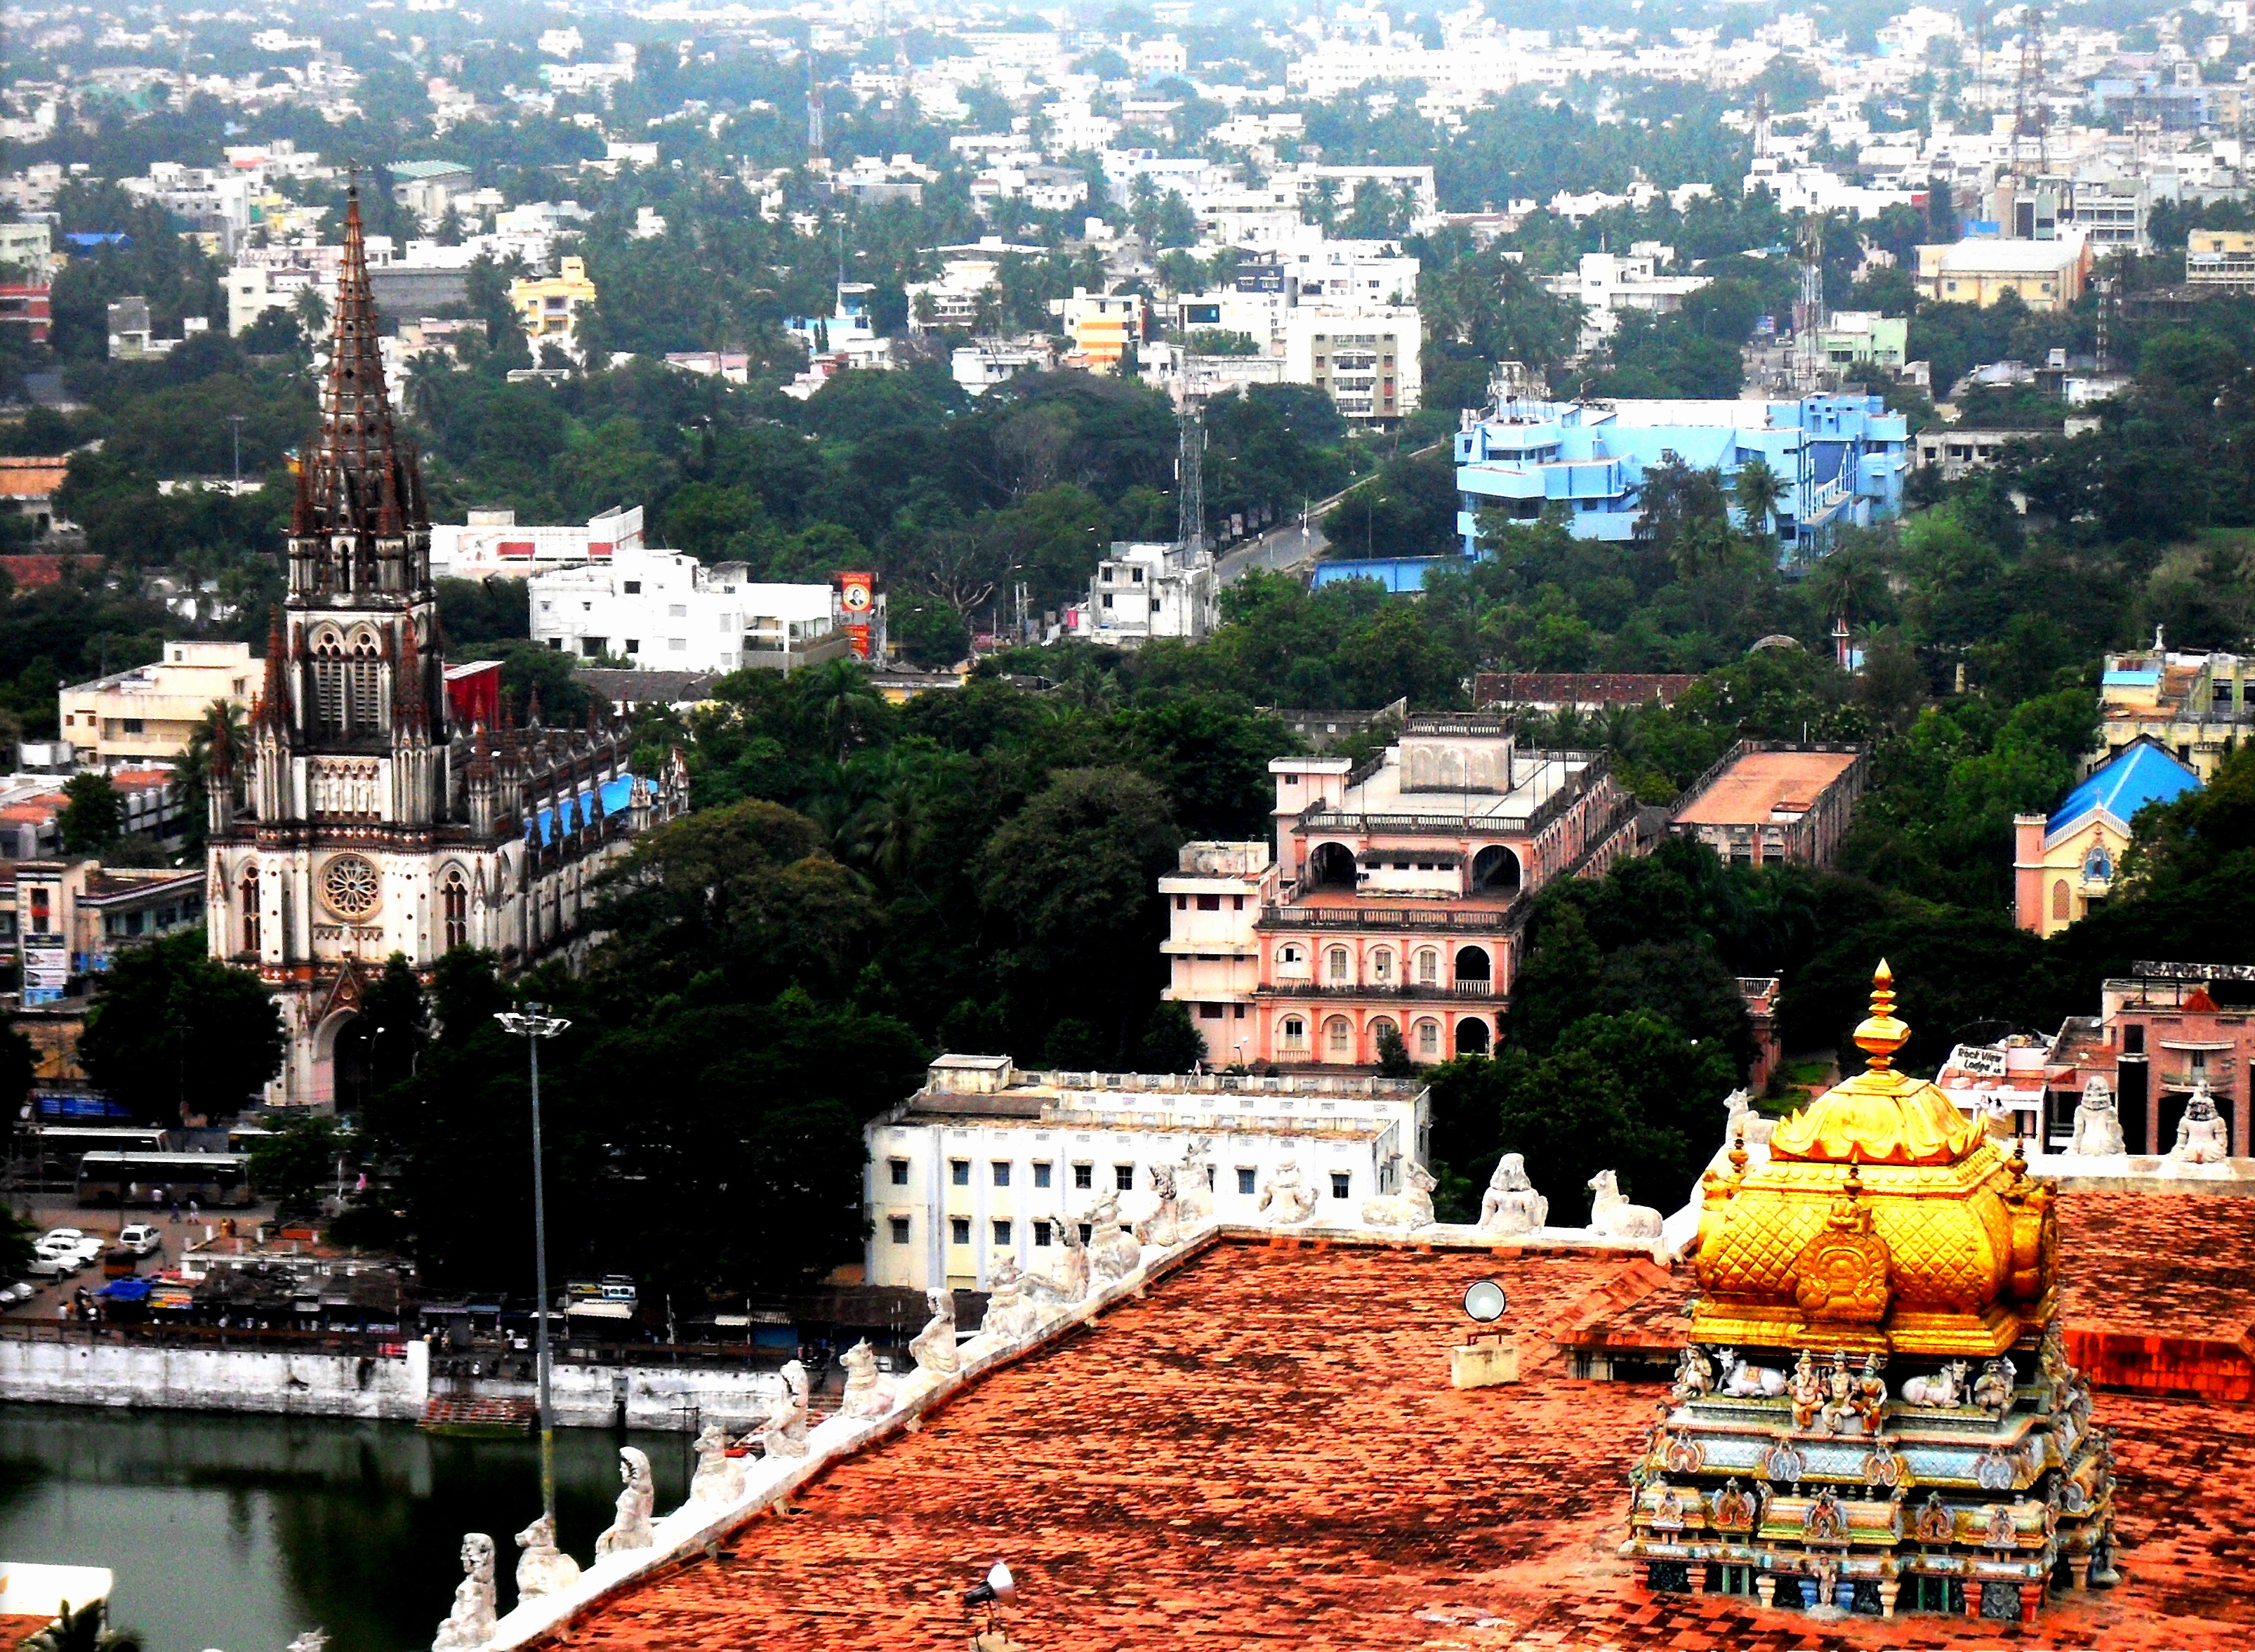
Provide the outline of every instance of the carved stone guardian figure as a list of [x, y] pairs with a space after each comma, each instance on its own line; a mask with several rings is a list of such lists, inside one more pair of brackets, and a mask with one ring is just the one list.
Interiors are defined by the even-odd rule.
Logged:
[[1511, 1235], [1530, 1233], [1547, 1222], [1548, 1199], [1534, 1188], [1525, 1169], [1523, 1154], [1509, 1153], [1501, 1157], [1483, 1197], [1479, 1228], [1484, 1234]]
[[1289, 1226], [1304, 1222], [1315, 1212], [1318, 1200], [1316, 1192], [1305, 1183], [1295, 1159], [1286, 1159], [1262, 1188], [1256, 1210], [1279, 1226]]
[[2167, 1156], [2173, 1165], [2223, 1165], [2229, 1156], [2229, 1133], [2227, 1122], [2216, 1112], [2206, 1079], [2197, 1081], [2179, 1124], [2175, 1142]]
[[873, 1352], [866, 1339], [856, 1343], [841, 1359], [847, 1375], [840, 1406], [840, 1415], [854, 1420], [868, 1421], [883, 1417], [895, 1409], [900, 1398], [897, 1381], [877, 1371]]
[[804, 1365], [797, 1360], [787, 1362], [780, 1372], [784, 1389], [771, 1405], [765, 1424], [746, 1435], [741, 1443], [745, 1448], [758, 1444], [768, 1459], [804, 1458], [809, 1452], [808, 1378]]
[[1015, 1258], [1005, 1256], [996, 1262], [989, 1276], [989, 1301], [981, 1326], [981, 1334], [1004, 1343], [1017, 1342], [1030, 1334], [1039, 1321], [1038, 1310], [1027, 1299], [1025, 1278]]
[[1135, 1224], [1135, 1235], [1141, 1242], [1166, 1248], [1179, 1241], [1183, 1224], [1177, 1193], [1177, 1179], [1175, 1167], [1155, 1165], [1150, 1172], [1156, 1205], [1152, 1215]]
[[1124, 1277], [1141, 1262], [1142, 1247], [1133, 1233], [1123, 1230], [1120, 1220], [1119, 1200], [1116, 1193], [1107, 1194], [1090, 1211], [1085, 1219], [1089, 1226], [1088, 1256], [1092, 1275], [1099, 1283], [1107, 1283]]
[[455, 1592], [452, 1612], [440, 1626], [432, 1642], [432, 1652], [471, 1652], [492, 1641], [495, 1627], [495, 1543], [487, 1533], [466, 1533], [460, 1551], [464, 1577]]
[[960, 1368], [956, 1339], [956, 1321], [952, 1292], [945, 1289], [926, 1292], [931, 1318], [921, 1332], [911, 1341], [909, 1347], [921, 1374], [934, 1376], [952, 1374]]
[[719, 1424], [706, 1424], [698, 1435], [693, 1448], [699, 1463], [690, 1487], [690, 1501], [709, 1508], [727, 1508], [742, 1500], [745, 1488], [745, 1466], [743, 1459], [729, 1456], [727, 1433]]
[[2109, 1157], [2125, 1156], [2126, 1149], [2115, 1097], [2104, 1077], [2093, 1075], [2086, 1083], [2076, 1108], [2069, 1151], [2074, 1156]]
[[544, 1513], [516, 1536], [515, 1541], [523, 1550], [516, 1566], [516, 1583], [521, 1600], [561, 1592], [577, 1584], [581, 1570], [575, 1558], [558, 1548], [553, 1522]]
[[1422, 1165], [1411, 1161], [1404, 1166], [1402, 1191], [1395, 1195], [1383, 1196], [1363, 1202], [1359, 1213], [1362, 1222], [1368, 1227], [1409, 1231], [1432, 1224], [1434, 1218], [1432, 1194], [1437, 1185], [1433, 1176]]
[[653, 1542], [654, 1492], [649, 1459], [640, 1449], [629, 1446], [619, 1449], [622, 1488], [615, 1501], [614, 1523], [599, 1536], [595, 1550], [598, 1559], [612, 1554], [649, 1548]]

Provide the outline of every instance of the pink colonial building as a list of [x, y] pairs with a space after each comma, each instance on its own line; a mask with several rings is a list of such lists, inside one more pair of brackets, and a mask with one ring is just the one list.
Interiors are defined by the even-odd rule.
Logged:
[[1311, 756], [1275, 759], [1275, 844], [1198, 842], [1184, 846], [1177, 871], [1159, 880], [1170, 909], [1170, 983], [1163, 995], [1188, 1003], [1214, 1064], [1374, 1065], [1380, 1028], [1390, 1025], [1421, 1064], [1493, 1048], [1535, 890], [1559, 875], [1594, 875], [1636, 848], [1635, 801], [1612, 780], [1602, 753], [1521, 750], [1502, 719], [1475, 715], [1410, 718], [1399, 744], [1357, 768], [1345, 758]]

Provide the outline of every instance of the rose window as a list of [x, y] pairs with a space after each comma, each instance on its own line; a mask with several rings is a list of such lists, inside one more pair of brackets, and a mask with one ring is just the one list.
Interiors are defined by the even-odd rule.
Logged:
[[355, 854], [342, 854], [331, 858], [322, 873], [322, 894], [327, 905], [346, 918], [359, 918], [374, 910], [381, 900], [377, 871], [369, 860]]

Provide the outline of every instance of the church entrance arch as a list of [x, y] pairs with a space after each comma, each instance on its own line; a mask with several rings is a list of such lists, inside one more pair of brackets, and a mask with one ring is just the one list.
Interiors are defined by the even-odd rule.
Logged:
[[356, 1012], [342, 1009], [325, 1021], [317, 1031], [314, 1043], [313, 1105], [330, 1107], [339, 1114], [358, 1114], [365, 1106], [371, 1088], [370, 1030], [368, 1022]]

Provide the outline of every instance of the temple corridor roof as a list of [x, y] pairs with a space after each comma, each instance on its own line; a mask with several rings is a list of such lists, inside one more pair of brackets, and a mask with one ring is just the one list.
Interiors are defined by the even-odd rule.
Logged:
[[[1570, 1381], [1549, 1340], [1632, 1263], [1599, 1256], [1292, 1242], [1219, 1242], [1089, 1326], [974, 1381], [913, 1431], [877, 1441], [803, 1488], [783, 1513], [741, 1526], [715, 1559], [690, 1561], [621, 1590], [564, 1632], [575, 1652], [768, 1647], [883, 1648], [961, 1645], [968, 1636], [960, 1592], [1000, 1557], [1021, 1584], [1006, 1623], [1036, 1652], [1164, 1647], [1363, 1648], [1991, 1647], [2201, 1648], [2255, 1645], [2255, 1407], [2101, 1392], [2097, 1415], [2116, 1438], [2125, 1583], [2079, 1599], [2059, 1593], [2038, 1626], [1912, 1616], [1823, 1625], [1722, 1596], [1645, 1598], [1613, 1550], [1623, 1529], [1624, 1471], [1663, 1393], [1657, 1385]], [[1507, 1285], [1525, 1374], [1518, 1385], [1458, 1392], [1447, 1385], [1446, 1347], [1464, 1338], [1463, 1287], [1485, 1274]], [[2102, 1306], [2110, 1258], [2143, 1253], [2123, 1283], [2149, 1289], [2184, 1213], [2105, 1206], [2105, 1238], [2085, 1259], [2069, 1237], [2064, 1267]], [[2210, 1322], [2255, 1321], [2255, 1286], [2207, 1270], [2194, 1287]]]

